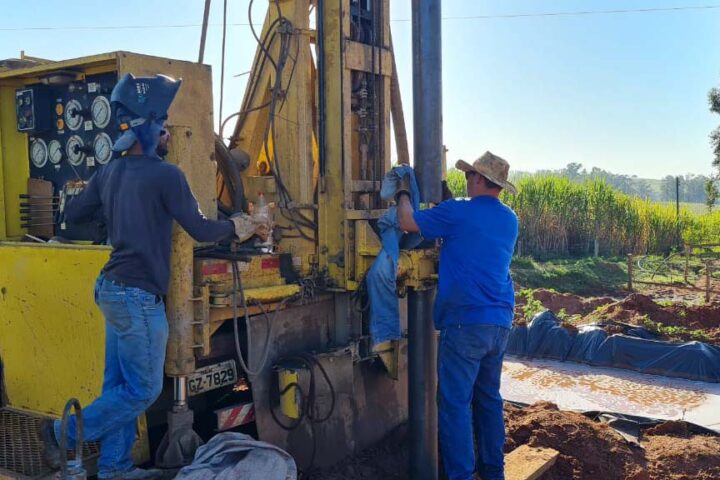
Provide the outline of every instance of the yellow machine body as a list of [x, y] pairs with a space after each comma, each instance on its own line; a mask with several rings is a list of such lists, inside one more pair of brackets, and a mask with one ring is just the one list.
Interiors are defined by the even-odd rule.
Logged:
[[[21, 225], [21, 195], [26, 195], [29, 175], [28, 135], [16, 129], [15, 93], [17, 89], [40, 84], [42, 79], [58, 72], [74, 76], [74, 81], [81, 82], [89, 75], [114, 74], [119, 77], [127, 72], [139, 75], [162, 73], [183, 78], [183, 86], [170, 111], [169, 129], [183, 137], [172, 139], [177, 155], [168, 158], [182, 167], [204, 212], [211, 217], [216, 216], [213, 151], [211, 74], [209, 66], [125, 52], [115, 52], [59, 62], [49, 62], [18, 69], [0, 71], [0, 372], [2, 405], [14, 411], [59, 417], [68, 398], [75, 397], [85, 406], [101, 393], [104, 364], [104, 318], [94, 302], [93, 288], [95, 280], [109, 256], [110, 248], [105, 246], [46, 244], [24, 241], [28, 230]], [[149, 460], [149, 445], [144, 416], [140, 420], [139, 439], [133, 452], [137, 461]], [[185, 249], [174, 249], [174, 261], [185, 256], [192, 264], [192, 243], [180, 243]], [[180, 160], [179, 156], [191, 157], [194, 161]], [[186, 281], [192, 288], [192, 277]]]
[[[367, 332], [368, 312], [357, 307], [357, 297], [366, 272], [382, 247], [374, 226], [389, 205], [379, 198], [382, 176], [390, 167], [390, 121], [402, 117], [391, 88], [395, 74], [389, 24], [389, 0], [375, 0], [382, 34], [364, 36], [379, 39], [373, 47], [353, 38], [352, 11], [355, 0], [325, 1], [322, 9], [312, 0], [279, 0], [279, 9], [269, 7], [261, 37], [271, 35], [279, 12], [293, 25], [277, 35], [291, 35], [293, 67], [282, 71], [282, 106], [271, 129], [267, 107], [277, 76], [269, 62], [263, 62], [264, 49], [259, 48], [249, 77], [257, 89], [248, 87], [237, 126], [231, 134], [228, 149], [243, 151], [250, 161], [241, 174], [246, 199], [254, 202], [259, 191], [278, 204], [275, 229], [283, 233], [275, 252], [239, 261], [247, 308], [248, 362], [256, 366], [261, 360], [262, 343], [272, 323], [268, 361], [261, 373], [249, 379], [258, 437], [288, 450], [303, 466], [306, 459], [317, 458], [320, 464], [330, 464], [376, 441], [407, 418], [406, 342], [400, 339], [373, 353]], [[30, 174], [27, 134], [17, 131], [14, 105], [16, 89], [37, 84], [54, 72], [71, 72], [79, 80], [96, 73], [170, 74], [184, 81], [168, 115], [172, 137], [168, 159], [183, 169], [205, 215], [217, 218], [217, 200], [230, 205], [223, 175], [217, 176], [217, 144], [213, 130], [211, 80], [209, 66], [121, 52], [0, 71], [0, 360], [2, 367], [4, 406], [57, 416], [69, 396], [77, 396], [84, 405], [100, 393], [104, 358], [102, 317], [93, 300], [93, 282], [109, 253], [108, 247], [25, 244], [20, 207]], [[216, 356], [236, 358], [231, 332], [245, 317], [242, 309], [232, 305], [233, 281], [230, 261], [201, 258], [192, 239], [176, 225], [173, 232], [170, 284], [166, 304], [170, 329], [165, 368], [168, 377], [187, 377]], [[301, 417], [297, 396], [299, 372], [283, 368], [276, 376], [273, 361], [301, 352], [311, 355], [325, 368], [335, 388], [317, 390], [318, 403], [336, 405], [330, 421], [287, 433], [273, 422], [268, 397], [287, 388], [275, 408], [291, 420]], [[435, 282], [435, 250], [402, 252], [397, 288], [422, 288]], [[366, 116], [358, 90], [374, 91], [374, 113]], [[281, 257], [297, 277], [291, 282], [277, 263]], [[318, 30], [311, 30], [310, 11], [318, 15]], [[278, 55], [278, 41], [267, 48], [271, 55]], [[281, 166], [284, 186], [272, 173]], [[399, 299], [402, 325], [405, 321], [404, 301]], [[285, 188], [293, 202], [284, 202], [281, 192]], [[309, 220], [298, 228], [297, 217]], [[371, 142], [366, 137], [372, 130], [376, 136]], [[318, 455], [308, 449], [316, 443]], [[218, 353], [230, 343], [234, 348]]]

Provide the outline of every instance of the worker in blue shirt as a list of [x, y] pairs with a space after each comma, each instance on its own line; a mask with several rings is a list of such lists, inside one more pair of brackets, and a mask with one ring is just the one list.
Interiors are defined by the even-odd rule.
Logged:
[[[112, 252], [95, 284], [95, 299], [106, 320], [105, 367], [102, 394], [83, 410], [85, 440], [101, 442], [98, 479], [148, 480], [162, 477], [162, 471], [136, 468], [130, 454], [136, 435], [136, 420], [156, 399], [162, 390], [168, 329], [164, 301], [169, 281], [172, 225], [174, 220], [195, 239], [204, 242], [228, 240], [236, 236], [244, 240], [256, 234], [265, 240], [269, 231], [268, 225], [256, 225], [246, 215], [218, 221], [208, 219], [203, 215], [183, 173], [178, 167], [163, 160], [169, 139], [165, 125], [168, 110], [182, 82], [163, 75], [138, 77], [128, 74], [118, 82], [111, 95], [117, 123], [123, 133], [114, 144], [113, 151], [126, 153], [102, 168], [91, 178], [83, 192], [67, 205], [65, 220], [70, 223], [89, 221], [99, 210], [107, 226]], [[52, 468], [60, 468], [60, 421], [45, 420], [40, 424], [39, 435], [43, 444], [45, 462]], [[69, 421], [67, 444], [73, 449], [76, 432], [75, 417]]]
[[[440, 448], [446, 474], [450, 480], [472, 480], [476, 471], [483, 480], [504, 479], [504, 435], [503, 403], [500, 393], [501, 369], [514, 311], [514, 289], [509, 269], [518, 233], [517, 215], [497, 198], [503, 189], [515, 194], [517, 189], [508, 181], [509, 163], [487, 151], [471, 165], [461, 160], [455, 166], [466, 173], [468, 198], [445, 201], [433, 208], [415, 212], [406, 191], [398, 194], [398, 216], [401, 229], [410, 232], [420, 232], [426, 239], [442, 239], [439, 267], [439, 282], [434, 311], [435, 326], [440, 332], [437, 366], [438, 372], [438, 412]], [[473, 447], [477, 446], [477, 458]]]

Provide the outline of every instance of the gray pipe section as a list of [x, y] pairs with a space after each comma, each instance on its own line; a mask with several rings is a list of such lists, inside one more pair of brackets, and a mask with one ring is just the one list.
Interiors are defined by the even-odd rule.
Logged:
[[[438, 203], [443, 199], [441, 186], [443, 150], [442, 121], [442, 83], [441, 0], [412, 0], [413, 82], [414, 135], [414, 166], [422, 201], [428, 203]], [[410, 477], [414, 480], [438, 480], [437, 408], [436, 401], [437, 378], [436, 371], [437, 344], [432, 317], [434, 289], [422, 290], [409, 289], [408, 298], [409, 413], [410, 431]]]
[[409, 387], [409, 427], [410, 449], [410, 478], [414, 480], [438, 480], [438, 451], [436, 395], [437, 383], [436, 367], [437, 343], [432, 317], [435, 289], [422, 290], [408, 289], [408, 305]]
[[439, 203], [442, 199], [442, 190], [441, 186], [443, 149], [442, 94], [441, 13], [441, 0], [412, 0], [413, 78], [414, 152], [414, 166], [422, 201], [430, 203]]

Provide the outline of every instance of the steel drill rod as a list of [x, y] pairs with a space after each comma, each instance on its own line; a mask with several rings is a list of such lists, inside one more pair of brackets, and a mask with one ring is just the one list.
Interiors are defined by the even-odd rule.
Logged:
[[410, 477], [414, 480], [438, 480], [437, 413], [436, 400], [437, 378], [435, 359], [437, 354], [436, 339], [432, 316], [434, 289], [422, 290], [408, 289], [408, 323], [409, 369], [408, 373], [409, 397]]
[[[414, 167], [423, 203], [439, 203], [442, 198], [442, 161], [443, 157], [442, 108], [441, 0], [412, 0], [413, 87], [414, 133]], [[414, 480], [438, 480], [437, 416], [436, 393], [436, 344], [432, 318], [432, 307], [434, 290], [415, 291], [411, 290], [408, 295], [408, 323], [409, 327], [408, 352], [409, 369], [410, 459], [410, 477]]]
[[443, 156], [442, 87], [441, 26], [441, 0], [412, 0], [413, 78], [414, 166], [422, 201], [429, 203], [439, 203], [442, 199], [442, 160]]

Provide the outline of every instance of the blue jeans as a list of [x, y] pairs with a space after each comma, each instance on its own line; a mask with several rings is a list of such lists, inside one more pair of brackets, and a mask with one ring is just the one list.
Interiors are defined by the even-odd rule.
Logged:
[[[83, 409], [84, 427], [84, 440], [101, 442], [101, 448], [98, 466], [100, 479], [116, 476], [133, 468], [131, 453], [136, 434], [136, 420], [155, 400], [162, 390], [168, 329], [164, 303], [161, 297], [137, 288], [127, 287], [108, 280], [101, 274], [96, 281], [95, 300], [106, 318], [106, 339], [104, 380], [101, 396]], [[68, 447], [73, 448], [76, 429], [74, 416], [68, 424]], [[60, 440], [60, 421], [55, 421], [55, 437]]]
[[[444, 467], [449, 480], [472, 480], [476, 470], [483, 480], [504, 480], [504, 442], [505, 436], [502, 398], [500, 394], [500, 384], [502, 364], [510, 330], [499, 326], [487, 325], [457, 325], [442, 328], [438, 356], [438, 403], [439, 437]], [[473, 429], [477, 448], [477, 460], [473, 446]]]

